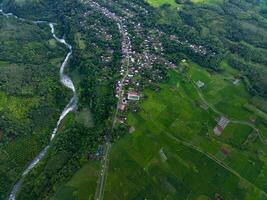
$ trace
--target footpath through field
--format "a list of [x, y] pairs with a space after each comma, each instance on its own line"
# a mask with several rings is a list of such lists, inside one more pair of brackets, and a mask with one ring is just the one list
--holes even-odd
[[222, 167], [242, 180], [250, 185], [251, 185], [256, 188], [260, 191], [265, 195], [267, 195], [267, 193], [248, 180], [240, 175], [239, 173], [216, 158], [216, 157], [209, 153], [204, 151], [198, 147], [192, 144], [182, 140], [172, 135], [172, 134], [158, 126], [157, 126], [156, 122], [152, 121], [152, 122], [156, 128], [166, 134], [166, 136], [175, 141], [187, 147], [199, 152], [200, 153], [204, 155]]

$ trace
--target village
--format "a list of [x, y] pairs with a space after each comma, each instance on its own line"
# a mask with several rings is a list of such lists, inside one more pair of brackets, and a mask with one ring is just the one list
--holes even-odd
[[[157, 29], [149, 30], [147, 34], [144, 34], [145, 30], [140, 22], [136, 22], [131, 19], [135, 16], [129, 9], [125, 10], [120, 10], [122, 8], [115, 8], [122, 12], [121, 13], [121, 17], [114, 13], [103, 7], [98, 3], [93, 1], [88, 0], [83, 2], [86, 3], [103, 14], [108, 18], [116, 23], [121, 36], [121, 50], [122, 56], [120, 69], [119, 71], [121, 79], [117, 80], [115, 88], [115, 95], [119, 102], [117, 107], [118, 113], [117, 118], [117, 122], [122, 123], [126, 123], [127, 118], [126, 117], [127, 109], [135, 111], [138, 103], [142, 98], [142, 89], [152, 84], [157, 91], [159, 89], [156, 82], [163, 81], [165, 74], [162, 72], [167, 69], [176, 69], [176, 64], [164, 58], [164, 48], [160, 39], [167, 34]], [[183, 41], [174, 35], [169, 35], [169, 40], [176, 42], [180, 45], [186, 46], [191, 49], [196, 53], [206, 55], [208, 52], [205, 47], [200, 45], [192, 44], [187, 40]], [[103, 62], [109, 62], [113, 53], [113, 49], [108, 49], [106, 56], [102, 56], [101, 58]], [[100, 34], [103, 34], [106, 40], [111, 40], [113, 37], [104, 30], [98, 30]], [[144, 38], [139, 47], [132, 44], [132, 40], [135, 41], [136, 37]], [[145, 15], [148, 11], [144, 8], [140, 7], [135, 4], [131, 4], [128, 6], [137, 9], [141, 10]], [[84, 15], [86, 17], [91, 11], [87, 11]], [[161, 66], [161, 69], [156, 68], [153, 66]], [[181, 62], [185, 62], [186, 60], [182, 58]], [[132, 33], [128, 33], [130, 29]]]
[[[163, 72], [154, 66], [161, 66], [163, 70], [170, 69], [176, 69], [176, 64], [164, 58], [164, 48], [160, 39], [165, 33], [157, 29], [149, 30], [147, 35], [140, 45], [139, 49], [131, 43], [133, 39], [134, 41], [136, 37], [144, 37], [144, 30], [141, 24], [130, 20], [129, 19], [132, 15], [128, 13], [125, 17], [118, 16], [111, 12], [107, 9], [102, 7], [96, 2], [86, 1], [94, 8], [116, 23], [121, 37], [121, 52], [122, 56], [121, 63], [119, 70], [120, 79], [116, 81], [115, 90], [115, 96], [118, 100], [117, 109], [113, 125], [117, 124], [127, 126], [127, 118], [128, 112], [137, 112], [139, 101], [145, 98], [142, 93], [143, 88], [152, 87], [156, 91], [161, 90], [157, 83], [163, 80], [165, 76]], [[205, 55], [209, 52], [201, 45], [190, 44], [188, 40], [180, 41], [175, 35], [170, 35], [169, 40], [176, 42], [180, 45], [185, 45], [196, 53]], [[220, 136], [230, 121], [226, 118], [222, 116], [218, 121], [218, 123], [213, 130], [215, 136]], [[98, 160], [108, 155], [103, 152], [104, 147], [101, 145], [95, 154], [88, 155], [90, 160]], [[103, 63], [109, 62], [113, 53], [112, 49], [108, 49], [106, 56], [101, 57]], [[98, 32], [103, 35], [106, 40], [111, 40], [113, 36], [109, 34], [103, 28]], [[205, 87], [205, 83], [201, 80], [198, 80], [194, 83], [198, 89]], [[160, 153], [163, 160], [167, 159], [162, 149]], [[206, 110], [208, 109], [208, 105], [204, 104], [199, 105]], [[129, 133], [133, 133], [134, 127], [129, 127]], [[181, 59], [181, 63], [187, 63], [187, 59]], [[228, 151], [225, 147], [222, 151], [228, 153]], [[91, 14], [88, 11], [84, 16]], [[131, 29], [131, 34], [129, 33], [129, 29]], [[103, 162], [107, 162], [104, 158]], [[103, 172], [101, 172], [101, 176], [103, 176]]]

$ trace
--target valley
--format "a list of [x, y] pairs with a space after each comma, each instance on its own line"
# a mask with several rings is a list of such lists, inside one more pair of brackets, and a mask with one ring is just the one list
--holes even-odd
[[[0, 76], [0, 106], [1, 118], [0, 139], [1, 144], [0, 169], [1, 179], [0, 200], [10, 195], [10, 199], [53, 199], [57, 200], [78, 199], [144, 199], [219, 200], [224, 199], [235, 200], [262, 200], [267, 198], [266, 157], [267, 150], [266, 55], [267, 34], [266, 29], [266, 8], [261, 1], [191, 1], [121, 0], [115, 1], [105, 0], [61, 1], [23, 2], [4, 0], [2, 6], [0, 43], [4, 50], [0, 52], [0, 69], [4, 72]], [[31, 145], [35, 148], [24, 148]], [[24, 76], [30, 72], [32, 76]], [[14, 13], [15, 17], [8, 13]]]

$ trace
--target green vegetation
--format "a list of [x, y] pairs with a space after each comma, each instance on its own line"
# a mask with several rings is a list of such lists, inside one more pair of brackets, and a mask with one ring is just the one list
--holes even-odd
[[[216, 123], [217, 114], [209, 109], [205, 111], [200, 106], [200, 99], [196, 92], [196, 88], [181, 74], [170, 72], [170, 80], [162, 85], [160, 92], [145, 90], [146, 99], [141, 105], [141, 111], [135, 114], [130, 114], [128, 118], [129, 125], [135, 127], [135, 131], [117, 142], [111, 150], [110, 165], [105, 195], [109, 199], [133, 199], [137, 198], [160, 199], [164, 198], [173, 199], [214, 199], [217, 193], [225, 199], [266, 199], [266, 188], [260, 184], [267, 162], [254, 153], [252, 149], [248, 149], [253, 141], [245, 142], [252, 131], [250, 127], [243, 125], [231, 124], [226, 128], [221, 137], [216, 137], [212, 130]], [[190, 65], [193, 78], [194, 70], [199, 70], [200, 77], [204, 77], [200, 74], [209, 74], [193, 65]], [[219, 75], [209, 75], [211, 79], [217, 79]], [[161, 148], [167, 158], [167, 160], [162, 156]], [[228, 155], [223, 152], [223, 148], [229, 151]], [[215, 91], [211, 86], [209, 92]], [[222, 87], [214, 83], [215, 87]], [[219, 96], [223, 102], [223, 96]]]
[[[2, 50], [0, 54], [0, 91], [0, 127], [0, 151], [2, 152], [0, 158], [0, 199], [4, 199], [11, 187], [20, 175], [25, 166], [33, 159], [47, 142], [50, 136], [51, 131], [54, 126], [59, 114], [67, 102], [68, 94], [67, 90], [61, 86], [58, 80], [58, 75], [59, 65], [64, 56], [65, 50], [58, 45], [56, 49], [47, 42], [51, 37], [49, 31], [49, 27], [39, 26], [27, 23], [23, 23], [12, 18], [8, 19], [0, 15], [0, 41]], [[32, 148], [24, 148], [30, 146]]]
[[[34, 169], [27, 175], [16, 199], [23, 200], [52, 199], [56, 200], [77, 199], [93, 199], [101, 166], [100, 161], [93, 160], [97, 149], [108, 138], [112, 143], [105, 193], [105, 199], [167, 199], [210, 200], [222, 198], [228, 200], [267, 200], [266, 174], [267, 170], [267, 100], [267, 49], [267, 10], [264, 1], [246, 0], [242, 1], [200, 0], [120, 0], [116, 1], [96, 0], [100, 5], [123, 17], [136, 55], [156, 59], [138, 72], [135, 85], [140, 97], [140, 101], [129, 102], [125, 111], [117, 114], [128, 123], [118, 125], [111, 131], [113, 116], [117, 101], [115, 97], [116, 83], [120, 79], [121, 53], [120, 34], [116, 23], [94, 9], [77, 0], [0, 0], [5, 10], [24, 18], [52, 21], [56, 23], [56, 35], [63, 36], [73, 46], [73, 53], [65, 71], [72, 77], [79, 97], [77, 110], [69, 115], [62, 124], [46, 155]], [[36, 24], [0, 15], [0, 199], [5, 199], [27, 165], [49, 141], [50, 135], [60, 114], [70, 97], [70, 92], [59, 83], [58, 70], [67, 50], [53, 39], [48, 24]], [[229, 123], [220, 136], [214, 134], [214, 128], [222, 116], [230, 119]], [[130, 89], [129, 85], [123, 89]]]
[[147, 2], [153, 6], [156, 7], [158, 7], [164, 4], [168, 4], [173, 6], [177, 5], [175, 1], [176, 0], [146, 0], [146, 2]]
[[[61, 140], [53, 142], [47, 155], [43, 160], [25, 180], [22, 190], [19, 194], [18, 199], [42, 199], [46, 196], [53, 196], [59, 187], [69, 180], [73, 174], [85, 165], [88, 155], [94, 153], [103, 140], [106, 133], [110, 126], [110, 116], [115, 106], [114, 90], [110, 86], [114, 87], [117, 74], [117, 68], [120, 58], [119, 36], [116, 24], [110, 24], [106, 18], [95, 12], [95, 13], [82, 22], [87, 25], [82, 27], [76, 22], [81, 20], [84, 7], [80, 2], [71, 0], [59, 3], [58, 1], [26, 1], [22, 4], [15, 1], [4, 1], [3, 5], [6, 12], [12, 12], [21, 17], [28, 19], [38, 19], [56, 22], [55, 30], [59, 36], [64, 34], [66, 39], [73, 47], [73, 53], [69, 63], [66, 67], [66, 73], [73, 77], [74, 83], [78, 93], [78, 108], [74, 115], [65, 120], [61, 126], [58, 135]], [[0, 123], [0, 136], [1, 142], [0, 149], [3, 153], [0, 157], [0, 199], [5, 199], [29, 162], [33, 159], [48, 142], [60, 114], [70, 99], [70, 92], [59, 83], [59, 67], [67, 52], [65, 46], [59, 44], [52, 38], [49, 26], [45, 24], [36, 25], [32, 23], [18, 20], [12, 17], [8, 18], [1, 15], [0, 26], [0, 41], [1, 45], [0, 62], [0, 110], [1, 114]], [[104, 35], [100, 35], [97, 31], [87, 31], [87, 26], [93, 26], [97, 29], [109, 23], [107, 31], [114, 36], [112, 41], [106, 41]], [[114, 49], [110, 61], [103, 66], [99, 58], [106, 53], [106, 47]], [[95, 178], [85, 183], [87, 184], [95, 183]], [[99, 18], [100, 22], [95, 25], [95, 18]], [[58, 176], [53, 176], [54, 172]], [[49, 187], [45, 186], [49, 182]]]
[[70, 200], [74, 199], [81, 200], [93, 200], [94, 198], [93, 194], [94, 194], [96, 187], [98, 171], [99, 171], [99, 162], [90, 162], [90, 164], [84, 164], [84, 166], [74, 174], [72, 178], [65, 184], [59, 188], [59, 189], [56, 193], [54, 199], [57, 200]]
[[[56, 138], [44, 159], [40, 163], [40, 164], [33, 169], [29, 176], [27, 176], [17, 199], [45, 199], [45, 196], [55, 194], [55, 199], [65, 199], [66, 196], [71, 199], [72, 195], [76, 199], [87, 199], [94, 190], [94, 184], [96, 184], [96, 175], [94, 172], [97, 170], [99, 163], [90, 163], [94, 166], [88, 166], [88, 161], [86, 161], [87, 152], [92, 150], [98, 146], [98, 138], [99, 136], [94, 133], [99, 130], [87, 128], [73, 120], [73, 115], [70, 115], [65, 121], [64, 127], [61, 128], [58, 134], [60, 137]], [[69, 181], [69, 179], [74, 173], [74, 175]], [[65, 182], [67, 184], [60, 185]], [[91, 184], [91, 190], [89, 187]]]
[[[191, 2], [196, 3], [200, 4], [198, 3], [207, 4], [212, 4], [221, 3], [224, 1], [220, 0], [192, 0]], [[176, 1], [179, 2], [179, 0]]]
[[[186, 56], [193, 60], [203, 67], [219, 72], [223, 69], [222, 62], [239, 71], [236, 77], [245, 82], [247, 90], [254, 96], [258, 95], [266, 97], [266, 79], [267, 75], [266, 64], [266, 56], [267, 52], [265, 48], [267, 39], [266, 26], [266, 9], [262, 7], [260, 1], [253, 1], [247, 0], [245, 1], [227, 1], [222, 3], [215, 1], [211, 3], [193, 3], [190, 1], [178, 1], [179, 10], [174, 9], [170, 6], [162, 6], [154, 10], [155, 13], [154, 18], [155, 23], [160, 25], [160, 30], [168, 33], [167, 36], [162, 37], [162, 42], [166, 51], [166, 57], [170, 60], [176, 63], [181, 59]], [[197, 51], [200, 46], [205, 48], [205, 51]], [[172, 36], [177, 38], [177, 41], [169, 38]], [[196, 46], [189, 49], [189, 44]], [[187, 39], [188, 43], [184, 43]]]

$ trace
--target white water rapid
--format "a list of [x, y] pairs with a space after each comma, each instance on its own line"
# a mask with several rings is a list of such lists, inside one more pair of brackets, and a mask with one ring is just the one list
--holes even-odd
[[8, 200], [14, 200], [16, 199], [16, 195], [22, 184], [25, 177], [39, 162], [46, 154], [51, 142], [54, 138], [61, 123], [68, 113], [76, 109], [77, 101], [77, 96], [74, 84], [73, 83], [69, 76], [67, 76], [64, 72], [65, 67], [68, 62], [70, 57], [72, 53], [72, 46], [66, 42], [64, 38], [58, 38], [55, 33], [54, 24], [46, 21], [32, 21], [17, 17], [17, 16], [12, 13], [5, 13], [1, 8], [0, 10], [0, 14], [1, 14], [6, 17], [13, 17], [21, 21], [25, 21], [35, 23], [33, 24], [47, 23], [50, 27], [53, 38], [58, 42], [65, 45], [68, 49], [69, 51], [66, 56], [60, 68], [60, 81], [64, 86], [68, 88], [72, 91], [73, 95], [71, 99], [65, 108], [62, 112], [58, 120], [55, 128], [53, 129], [50, 141], [45, 148], [41, 150], [41, 151], [32, 161], [24, 171], [21, 176], [21, 177], [13, 187], [13, 188], [8, 198]]

